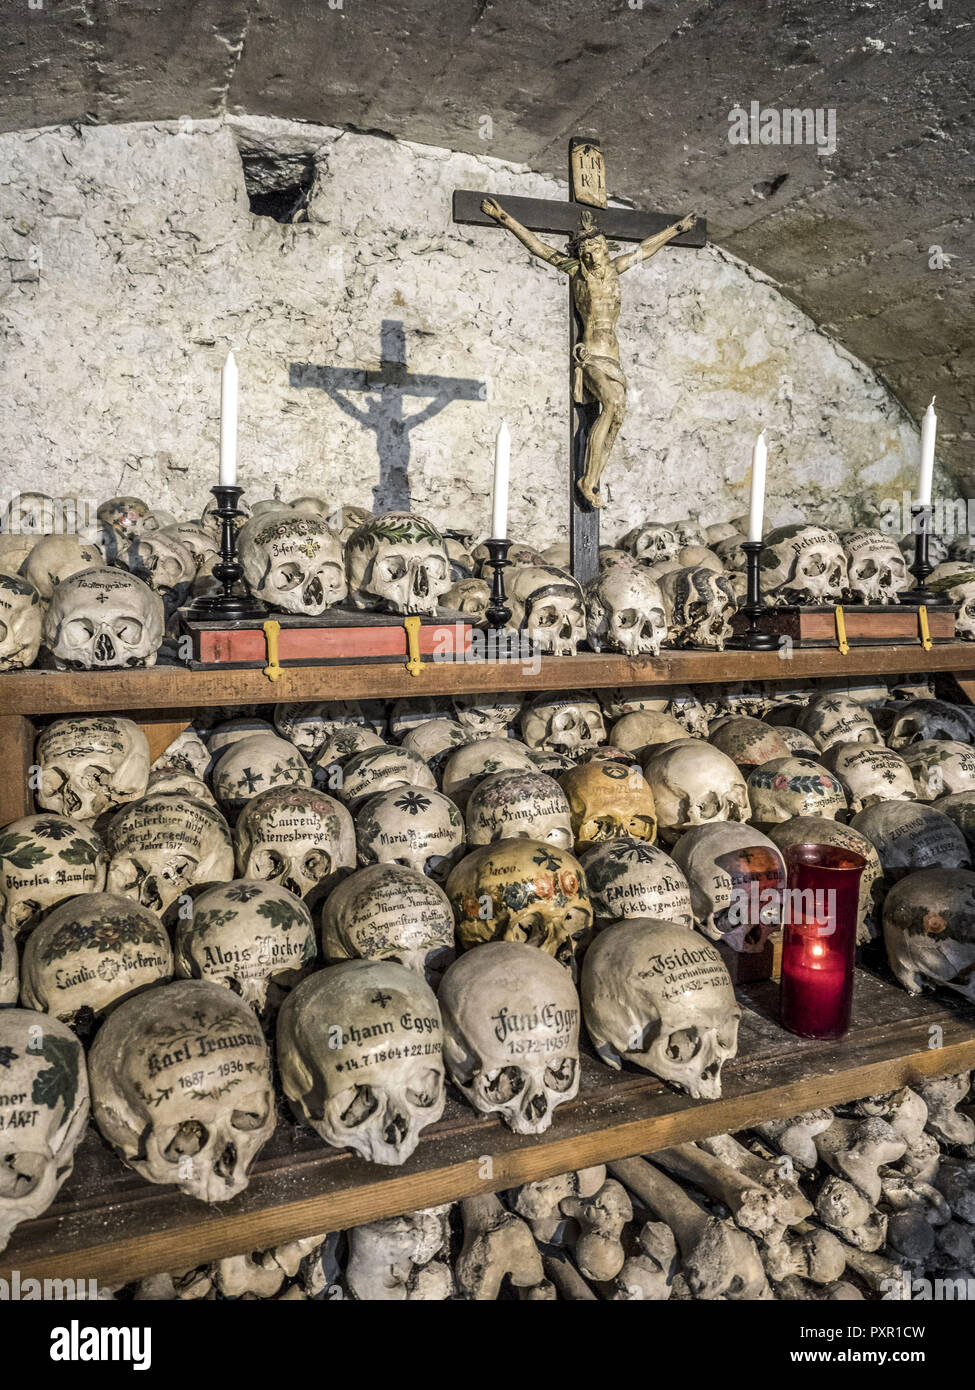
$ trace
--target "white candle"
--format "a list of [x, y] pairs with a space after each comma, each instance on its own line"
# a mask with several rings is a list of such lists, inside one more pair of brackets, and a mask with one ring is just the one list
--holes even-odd
[[494, 483], [491, 538], [506, 538], [510, 463], [510, 430], [503, 419], [496, 435]]
[[757, 438], [753, 449], [748, 538], [751, 542], [761, 541], [763, 537], [763, 523], [766, 479], [767, 449], [765, 441], [765, 430], [763, 429]]
[[221, 375], [221, 409], [220, 434], [219, 484], [223, 486], [235, 486], [237, 479], [237, 431], [238, 409], [238, 372], [233, 352], [229, 351]]
[[917, 500], [919, 504], [926, 507], [931, 504], [937, 419], [934, 409], [935, 398], [933, 397], [923, 417], [921, 435], [921, 458]]

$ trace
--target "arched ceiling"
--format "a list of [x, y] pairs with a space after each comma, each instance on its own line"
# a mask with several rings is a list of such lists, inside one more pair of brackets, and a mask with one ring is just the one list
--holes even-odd
[[[251, 113], [350, 127], [490, 155], [564, 177], [569, 135], [599, 136], [606, 152], [611, 193], [648, 209], [705, 211], [713, 239], [769, 275], [828, 332], [878, 371], [917, 417], [937, 393], [942, 459], [963, 484], [975, 474], [971, 445], [975, 432], [972, 293], [975, 117], [975, 10], [971, 0], [380, 0], [21, 0], [0, 14], [0, 129], [11, 130], [71, 122], [110, 122]], [[731, 144], [729, 112], [752, 104], [835, 113], [836, 150], [827, 156], [811, 145]]]

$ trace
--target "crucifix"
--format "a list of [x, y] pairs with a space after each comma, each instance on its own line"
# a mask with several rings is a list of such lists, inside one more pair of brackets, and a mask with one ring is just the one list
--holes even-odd
[[[693, 215], [676, 220], [665, 215], [607, 206], [605, 167], [599, 141], [574, 137], [569, 146], [569, 202], [509, 196], [497, 200], [480, 191], [456, 190], [453, 195], [453, 221], [467, 225], [499, 225], [512, 233], [535, 257], [569, 275], [569, 315], [570, 425], [569, 429], [570, 545], [572, 574], [583, 585], [597, 573], [602, 475], [625, 414], [626, 385], [615, 331], [621, 304], [619, 276], [667, 244], [697, 249], [706, 245], [706, 224]], [[537, 232], [565, 234], [570, 238], [563, 253], [541, 241]], [[609, 240], [637, 242], [636, 248], [611, 258]]]
[[[475, 379], [454, 378], [409, 372], [406, 362], [406, 340], [403, 322], [383, 319], [381, 330], [381, 352], [379, 370], [319, 366], [307, 363], [291, 363], [288, 383], [293, 387], [325, 389], [342, 411], [363, 427], [375, 433], [380, 462], [380, 479], [373, 493], [373, 507], [377, 511], [410, 509], [409, 465], [411, 432], [456, 400], [483, 401], [487, 398], [484, 383]], [[408, 415], [403, 408], [406, 396], [433, 397], [427, 406]], [[365, 393], [364, 404], [357, 404], [349, 393]]]

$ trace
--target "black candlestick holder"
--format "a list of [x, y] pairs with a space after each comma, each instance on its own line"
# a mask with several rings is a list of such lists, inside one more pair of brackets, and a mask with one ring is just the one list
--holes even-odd
[[899, 601], [904, 604], [931, 606], [951, 605], [952, 601], [948, 595], [929, 589], [925, 582], [935, 566], [931, 564], [929, 556], [929, 542], [933, 510], [930, 504], [914, 504], [912, 508], [912, 528], [915, 538], [915, 562], [908, 568], [916, 580], [913, 589], [900, 593]]
[[[243, 569], [237, 557], [237, 527], [242, 518], [237, 506], [244, 490], [240, 487], [217, 484], [211, 490], [217, 502], [215, 513], [221, 520], [221, 560], [212, 569], [221, 586], [221, 593], [202, 596], [194, 600], [186, 610], [190, 617], [204, 620], [236, 622], [265, 619], [267, 611], [265, 604], [252, 596], [243, 581]], [[242, 585], [242, 592], [235, 589], [238, 584]]]
[[760, 557], [765, 545], [763, 541], [744, 541], [741, 546], [747, 557], [747, 587], [746, 602], [742, 609], [748, 619], [748, 630], [739, 637], [727, 643], [728, 647], [735, 650], [768, 651], [778, 650], [778, 635], [759, 631], [758, 623], [767, 610], [762, 602], [760, 578]]
[[507, 554], [513, 542], [508, 538], [489, 538], [484, 542], [488, 548], [492, 570], [492, 591], [490, 604], [486, 610], [487, 628], [495, 630], [503, 629], [512, 615], [512, 610], [507, 606], [503, 570], [507, 563]]

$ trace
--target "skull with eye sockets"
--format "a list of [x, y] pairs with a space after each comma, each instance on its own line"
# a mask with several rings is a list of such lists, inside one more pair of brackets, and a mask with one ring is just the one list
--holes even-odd
[[69, 577], [56, 587], [43, 620], [43, 643], [50, 651], [58, 669], [80, 670], [153, 666], [164, 635], [165, 615], [163, 599], [137, 577], [123, 570], [94, 565]]
[[289, 509], [254, 517], [241, 528], [238, 546], [245, 579], [253, 591], [271, 607], [316, 617], [344, 599], [347, 592], [342, 545], [321, 517], [297, 514]]
[[345, 556], [349, 595], [355, 607], [361, 609], [376, 609], [405, 614], [436, 614], [441, 597], [451, 585], [450, 563], [442, 534], [425, 518], [404, 512], [394, 512], [369, 519], [353, 531], [346, 542]]

